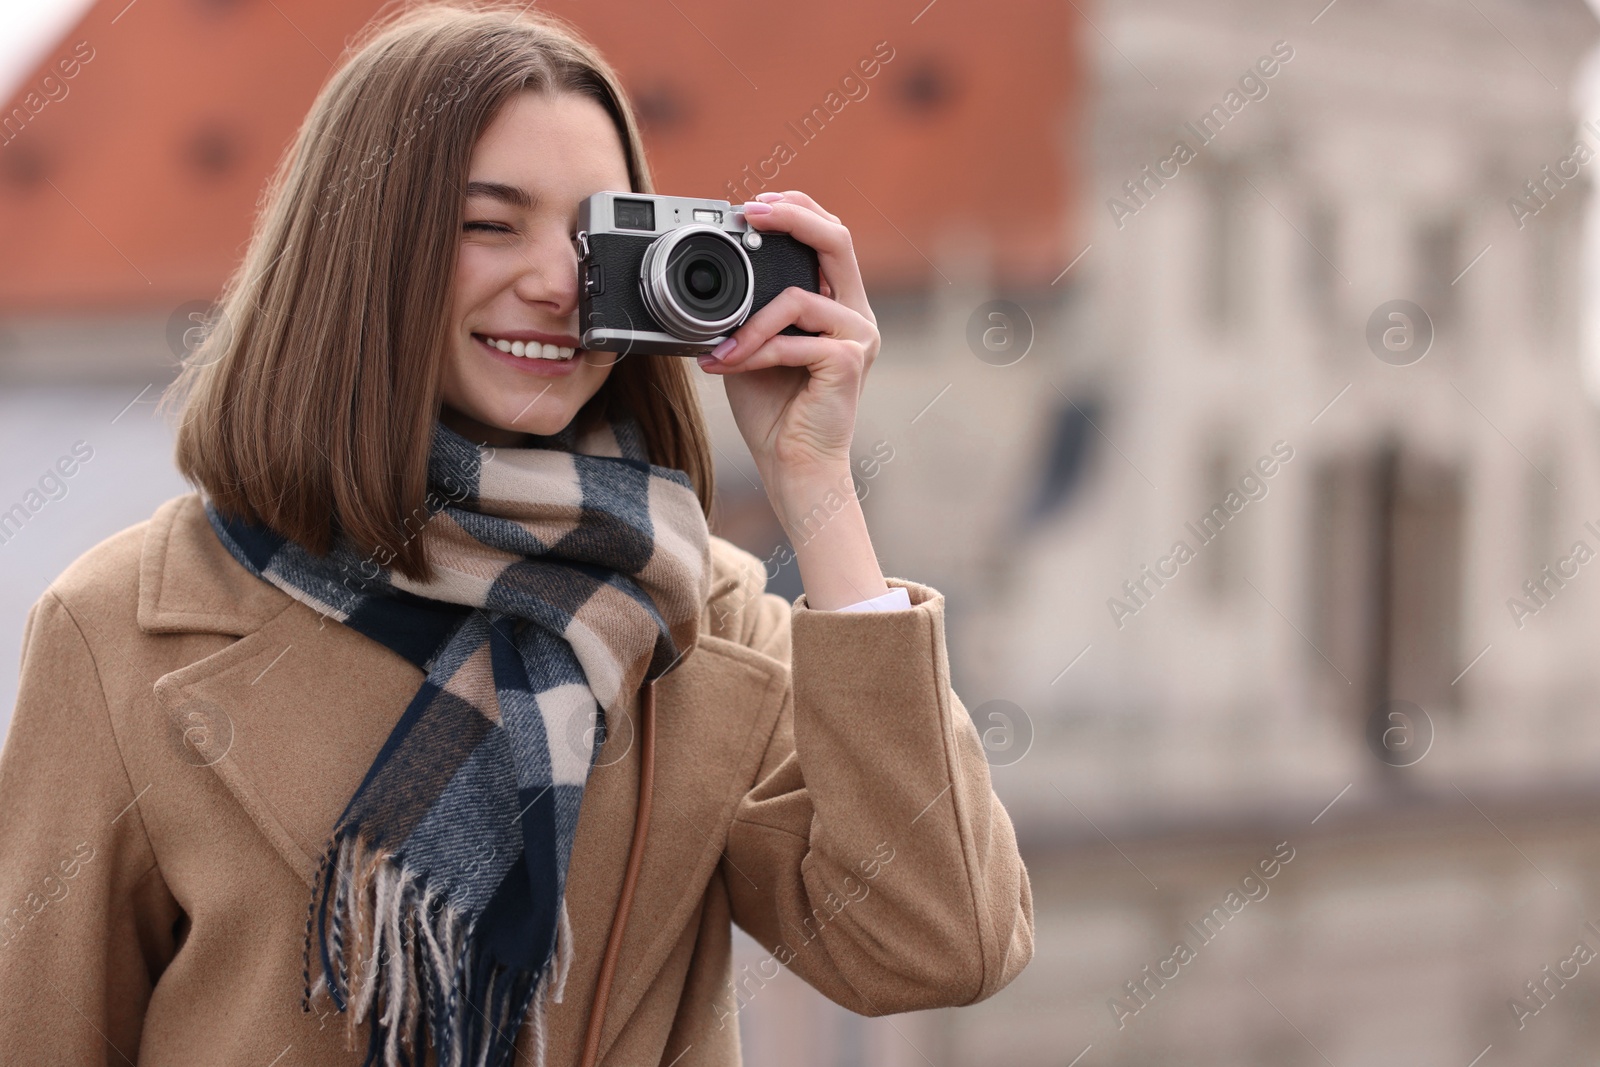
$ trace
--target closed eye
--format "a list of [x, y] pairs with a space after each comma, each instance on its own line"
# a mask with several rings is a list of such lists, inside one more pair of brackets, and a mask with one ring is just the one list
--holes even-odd
[[511, 228], [499, 223], [476, 221], [465, 222], [462, 229], [466, 232], [477, 231], [500, 233], [512, 233]]

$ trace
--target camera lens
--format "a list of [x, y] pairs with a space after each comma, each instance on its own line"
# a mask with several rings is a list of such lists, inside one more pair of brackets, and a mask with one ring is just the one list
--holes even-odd
[[666, 274], [667, 286], [683, 309], [695, 318], [705, 321], [722, 320], [735, 310], [743, 297], [742, 287], [735, 283], [746, 274], [741, 263], [735, 258], [729, 242], [708, 234], [699, 234], [684, 239], [668, 255]]
[[709, 226], [681, 227], [657, 239], [647, 250], [641, 264], [641, 289], [646, 305], [657, 320], [671, 333], [687, 340], [708, 340], [743, 322], [753, 301], [753, 276], [748, 258], [739, 243], [726, 233]]
[[713, 262], [698, 262], [686, 269], [686, 276], [689, 293], [697, 300], [709, 300], [722, 285], [722, 276]]

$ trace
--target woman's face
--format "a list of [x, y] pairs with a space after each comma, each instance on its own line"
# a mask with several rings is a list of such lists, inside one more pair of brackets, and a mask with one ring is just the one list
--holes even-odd
[[560, 431], [602, 386], [616, 355], [579, 349], [577, 252], [573, 243], [579, 202], [598, 191], [630, 189], [625, 153], [614, 124], [598, 102], [575, 94], [544, 95], [530, 90], [509, 100], [475, 145], [470, 164], [458, 261], [452, 287], [451, 325], [441, 382], [442, 421], [467, 437], [489, 445], [515, 446], [523, 433], [547, 435]]

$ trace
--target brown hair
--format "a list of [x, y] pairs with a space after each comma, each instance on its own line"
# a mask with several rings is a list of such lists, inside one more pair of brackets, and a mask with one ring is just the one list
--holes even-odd
[[[212, 325], [167, 394], [181, 408], [176, 445], [177, 468], [222, 511], [260, 522], [322, 555], [341, 531], [363, 551], [382, 554], [397, 571], [419, 581], [430, 577], [422, 545], [403, 525], [404, 518], [425, 512], [427, 468], [448, 329], [449, 279], [454, 275], [470, 154], [482, 132], [512, 95], [527, 90], [588, 95], [613, 118], [625, 152], [633, 192], [653, 191], [635, 116], [615, 71], [571, 25], [547, 13], [476, 3], [415, 6], [372, 24], [323, 88], [267, 187], [244, 258], [225, 288]], [[639, 422], [653, 463], [684, 470], [708, 513], [714, 484], [707, 432], [685, 360], [638, 356], [621, 359], [577, 420], [625, 414]]]

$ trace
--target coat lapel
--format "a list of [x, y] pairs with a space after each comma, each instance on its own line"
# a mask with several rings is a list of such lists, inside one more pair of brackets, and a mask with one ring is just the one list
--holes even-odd
[[[697, 918], [707, 884], [721, 859], [735, 807], [752, 782], [780, 713], [786, 689], [782, 670], [766, 657], [728, 641], [703, 635], [695, 651], [657, 685], [657, 738], [653, 810], [645, 852], [598, 1049], [602, 1061], [686, 930]], [[586, 1023], [605, 941], [620, 893], [637, 800], [639, 746], [633, 743], [621, 760], [592, 771], [580, 815], [566, 897], [578, 952], [562, 1004], [552, 1010], [553, 1032], [579, 1039]], [[575, 1062], [580, 1048], [551, 1045], [552, 1063]], [[637, 725], [637, 703], [628, 708], [628, 721]], [[611, 736], [600, 759], [613, 759]]]
[[[320, 614], [241, 568], [214, 537], [197, 494], [163, 504], [149, 524], [141, 566], [139, 623], [148, 633], [211, 632], [238, 637], [223, 649], [157, 679], [154, 695], [193, 750], [192, 760], [210, 767], [310, 892], [323, 846], [347, 803], [423, 680], [423, 673], [399, 655]], [[735, 643], [703, 635], [696, 650], [658, 684], [655, 812], [602, 1040], [602, 1051], [612, 1043], [700, 905], [706, 883], [719, 861], [734, 806], [753, 779], [784, 698], [781, 665]], [[562, 1004], [552, 1007], [552, 1036], [581, 1034], [620, 889], [636, 808], [640, 749], [636, 694], [614, 724], [585, 788], [566, 893], [575, 953]], [[552, 1047], [549, 1052], [574, 1059], [577, 1050]]]

